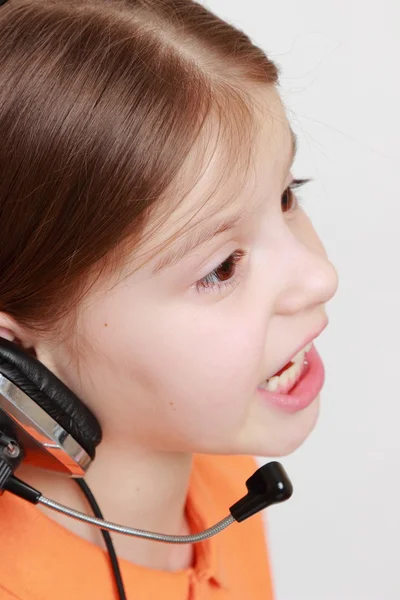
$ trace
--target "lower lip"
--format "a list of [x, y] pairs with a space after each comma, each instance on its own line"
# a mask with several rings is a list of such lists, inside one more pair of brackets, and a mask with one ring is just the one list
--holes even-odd
[[295, 413], [305, 409], [316, 399], [324, 384], [325, 374], [323, 363], [314, 345], [306, 355], [307, 364], [300, 379], [292, 389], [286, 394], [279, 394], [260, 388], [257, 389], [263, 400], [269, 404], [285, 412], [291, 413]]

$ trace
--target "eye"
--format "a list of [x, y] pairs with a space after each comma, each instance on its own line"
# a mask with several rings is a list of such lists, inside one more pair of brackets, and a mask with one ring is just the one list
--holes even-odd
[[301, 187], [310, 181], [310, 179], [295, 179], [285, 190], [282, 195], [281, 200], [281, 205], [283, 213], [289, 212], [295, 209], [298, 205], [298, 203], [295, 192], [294, 190]]
[[205, 277], [200, 280], [195, 284], [197, 291], [203, 291], [207, 289], [218, 290], [227, 286], [230, 285], [234, 286], [237, 281], [236, 273], [237, 267], [246, 254], [246, 252], [242, 250], [237, 250], [228, 257], [215, 269]]

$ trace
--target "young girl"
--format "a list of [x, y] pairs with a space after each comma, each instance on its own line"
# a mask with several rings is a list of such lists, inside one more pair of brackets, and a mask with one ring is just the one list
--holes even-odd
[[[0, 334], [43, 363], [83, 401], [100, 422], [104, 436], [85, 478], [108, 521], [179, 536], [203, 530], [226, 516], [228, 507], [245, 494], [244, 482], [257, 468], [251, 456], [281, 456], [293, 451], [305, 440], [316, 422], [324, 369], [313, 342], [328, 324], [324, 306], [336, 291], [337, 277], [309, 220], [297, 202], [294, 189], [304, 182], [295, 180], [291, 170], [296, 144], [276, 88], [277, 68], [245, 35], [191, 0], [8, 0], [0, 9]], [[0, 497], [0, 596], [2, 600], [86, 599], [111, 600], [117, 596], [99, 529], [32, 505], [7, 493]], [[171, 545], [114, 534], [113, 538], [128, 599], [265, 600], [273, 598], [260, 514], [197, 545]], [[48, 497], [83, 512], [90, 512], [84, 497], [72, 479], [23, 464], [17, 475]]]

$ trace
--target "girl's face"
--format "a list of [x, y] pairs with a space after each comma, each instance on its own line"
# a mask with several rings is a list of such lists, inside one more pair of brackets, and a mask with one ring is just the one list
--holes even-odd
[[[251, 167], [247, 169], [244, 185], [238, 167], [211, 202], [203, 202], [222, 168], [211, 161], [205, 175], [151, 240], [152, 247], [169, 238], [191, 217], [198, 225], [186, 236], [180, 236], [152, 261], [112, 287], [108, 285], [90, 297], [80, 315], [78, 343], [83, 350], [79, 369], [72, 369], [72, 348], [66, 343], [60, 345], [46, 362], [91, 408], [102, 424], [105, 439], [120, 445], [135, 445], [156, 450], [264, 455], [269, 456], [285, 454], [294, 450], [312, 430], [318, 414], [318, 394], [322, 379], [316, 359], [310, 359], [311, 370], [298, 385], [298, 390], [305, 386], [308, 397], [297, 398], [296, 394], [280, 397], [266, 393], [259, 387], [280, 370], [327, 325], [324, 304], [336, 293], [337, 276], [310, 221], [289, 189], [294, 181], [290, 171], [293, 155], [293, 139], [276, 90], [264, 89], [258, 98], [264, 107], [256, 130]], [[223, 208], [217, 213], [214, 206], [219, 199]], [[226, 193], [235, 199], [227, 204]], [[189, 250], [190, 242], [197, 242], [197, 246]]]

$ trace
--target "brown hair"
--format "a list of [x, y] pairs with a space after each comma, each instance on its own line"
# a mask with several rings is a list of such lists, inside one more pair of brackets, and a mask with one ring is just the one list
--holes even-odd
[[10, 0], [0, 11], [0, 309], [24, 326], [40, 330], [53, 324], [77, 305], [83, 286], [94, 266], [101, 264], [127, 239], [136, 246], [150, 212], [176, 178], [213, 108], [219, 106], [219, 118], [227, 120], [237, 99], [244, 96], [245, 83], [275, 84], [278, 71], [261, 50], [253, 45], [247, 36], [191, 0]]

